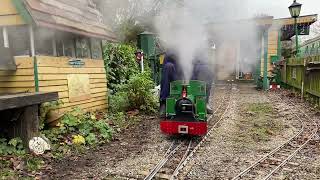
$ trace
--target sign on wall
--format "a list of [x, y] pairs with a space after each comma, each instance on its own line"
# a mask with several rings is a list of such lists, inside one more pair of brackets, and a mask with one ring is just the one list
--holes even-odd
[[298, 26], [298, 31], [299, 35], [309, 35], [310, 33], [310, 26]]
[[81, 59], [73, 59], [69, 60], [69, 65], [70, 65], [75, 68], [80, 68], [84, 66], [85, 64], [85, 62]]
[[90, 86], [89, 75], [87, 74], [69, 74], [67, 78], [68, 78], [69, 99], [69, 102], [74, 102], [86, 100], [91, 98], [90, 94]]

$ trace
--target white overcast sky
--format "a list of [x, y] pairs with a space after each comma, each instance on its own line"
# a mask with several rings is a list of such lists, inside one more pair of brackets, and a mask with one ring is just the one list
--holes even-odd
[[[245, 0], [247, 1], [249, 6], [247, 10], [251, 14], [264, 13], [275, 17], [276, 18], [289, 17], [290, 15], [288, 8], [291, 4], [292, 4], [293, 0]], [[296, 1], [304, 5], [302, 5], [302, 10], [301, 15], [314, 14], [320, 14], [320, 0], [298, 0]]]

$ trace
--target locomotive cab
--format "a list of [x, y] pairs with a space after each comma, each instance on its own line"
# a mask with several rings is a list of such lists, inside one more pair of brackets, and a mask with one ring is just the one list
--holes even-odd
[[185, 134], [199, 136], [204, 136], [207, 132], [207, 123], [206, 100], [206, 83], [202, 81], [192, 80], [188, 82], [182, 81], [175, 81], [170, 84], [170, 95], [166, 101], [166, 115], [165, 119], [161, 121], [160, 126], [161, 130], [164, 134], [171, 135]]

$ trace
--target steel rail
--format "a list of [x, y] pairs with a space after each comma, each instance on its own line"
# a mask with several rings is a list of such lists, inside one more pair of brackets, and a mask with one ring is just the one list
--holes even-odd
[[173, 174], [170, 179], [170, 180], [174, 180], [174, 179], [178, 173], [178, 172], [180, 169], [182, 165], [186, 159], [189, 153], [191, 148], [192, 140], [190, 140], [188, 147], [184, 155], [179, 164], [176, 168]]
[[[200, 146], [206, 139], [206, 136], [210, 135], [210, 131], [211, 133], [212, 131], [222, 119], [225, 115], [230, 106], [230, 100], [229, 103], [227, 107], [222, 115], [218, 121], [214, 123], [213, 127], [210, 130], [207, 134], [198, 144], [193, 150], [193, 151], [190, 152], [191, 148], [192, 140], [189, 141], [189, 144], [187, 149], [183, 157], [179, 163], [170, 179], [174, 179], [178, 175], [180, 170], [184, 167], [187, 162], [191, 157], [197, 150]], [[177, 151], [180, 147], [183, 142], [180, 143], [175, 149], [171, 150], [173, 148], [174, 144], [174, 142], [173, 142], [166, 152], [163, 159], [161, 159], [159, 163], [154, 167], [144, 179], [145, 180], [150, 180], [156, 176], [156, 175], [160, 170], [168, 161]], [[220, 104], [213, 114], [217, 113], [220, 109], [222, 107], [223, 103], [220, 103]], [[213, 118], [213, 115], [209, 115], [207, 123], [208, 122]], [[227, 94], [223, 99], [224, 102], [227, 96]]]
[[171, 151], [169, 149], [169, 153], [165, 155], [165, 156], [150, 172], [144, 179], [145, 180], [151, 180], [159, 171], [166, 163], [171, 157], [173, 155], [174, 155], [181, 146], [183, 142], [179, 142], [181, 143]]
[[[295, 107], [295, 106], [290, 100], [290, 104], [294, 105], [291, 108], [290, 106], [290, 111], [297, 117], [300, 122], [302, 127], [301, 128], [299, 132], [293, 136], [287, 141], [281, 145], [279, 146], [269, 153], [255, 162], [250, 166], [233, 178], [232, 180], [238, 179], [242, 177], [247, 174], [247, 173], [258, 165], [269, 157], [273, 155], [287, 145], [304, 132], [304, 128], [302, 119], [293, 111], [293, 107]], [[293, 158], [295, 154], [303, 148], [302, 146], [301, 149], [299, 148], [294, 152], [287, 158], [278, 166], [269, 173], [265, 178], [270, 177], [282, 166], [286, 164], [289, 160]], [[277, 97], [281, 100], [282, 100], [278, 95]], [[302, 110], [298, 108], [300, 111]], [[309, 140], [308, 141], [309, 143]]]
[[[309, 137], [307, 141], [296, 150], [287, 158], [280, 164], [269, 173], [264, 179], [265, 180], [267, 180], [271, 178], [273, 174], [277, 171], [289, 161], [301, 150], [316, 136], [319, 129], [319, 127], [315, 120], [308, 115], [302, 110], [299, 108], [298, 108], [300, 112], [306, 116], [307, 118], [313, 122], [316, 128], [316, 129], [312, 130], [315, 131]], [[295, 107], [294, 102], [293, 104], [291, 100], [290, 103], [294, 105]]]
[[172, 142], [170, 146], [167, 150], [165, 154], [163, 159], [161, 159], [161, 161], [151, 170], [149, 174], [151, 174], [151, 172], [153, 172], [158, 168], [156, 167], [160, 166], [160, 164], [164, 158], [168, 156], [168, 155], [172, 150], [173, 147], [176, 142], [175, 140], [174, 142]]
[[[201, 146], [211, 134], [211, 133], [221, 121], [227, 112], [227, 111], [230, 107], [231, 101], [229, 101], [229, 103], [222, 115], [220, 117], [218, 121], [214, 123], [213, 127], [211, 128], [207, 134], [198, 144], [185, 159], [182, 163], [179, 168], [176, 169], [174, 174], [172, 175], [171, 179], [172, 179], [176, 178], [179, 174], [181, 169], [185, 166], [194, 154]], [[219, 107], [214, 112], [214, 114], [221, 108], [223, 103], [221, 103]], [[213, 116], [212, 114], [209, 118], [211, 119]], [[230, 99], [230, 94], [229, 97]]]

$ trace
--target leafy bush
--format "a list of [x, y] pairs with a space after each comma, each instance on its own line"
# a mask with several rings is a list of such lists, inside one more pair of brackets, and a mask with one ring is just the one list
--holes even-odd
[[104, 48], [104, 58], [105, 64], [107, 68], [107, 74], [108, 86], [111, 91], [112, 95], [117, 90], [117, 86], [121, 84], [126, 84], [131, 76], [135, 74], [139, 73], [139, 66], [136, 60], [135, 54], [136, 50], [133, 46], [122, 44], [116, 44], [108, 43]]
[[64, 153], [69, 150], [65, 146], [77, 146], [75, 147], [87, 145], [91, 146], [109, 141], [112, 137], [114, 131], [109, 125], [106, 118], [98, 120], [95, 114], [91, 113], [84, 113], [77, 109], [72, 112], [65, 114], [62, 118], [61, 122], [58, 124], [59, 128], [56, 128], [42, 131], [49, 140], [50, 140], [53, 145], [53, 151], [57, 153]]
[[36, 174], [39, 169], [41, 169], [44, 162], [41, 158], [36, 157], [30, 154], [27, 154], [24, 148], [22, 140], [19, 138], [14, 138], [10, 140], [8, 140], [4, 138], [0, 138], [0, 179], [21, 179], [21, 175], [23, 172], [24, 176], [23, 179], [32, 179], [28, 176], [33, 176]]
[[116, 112], [135, 110], [139, 110], [143, 111], [147, 113], [155, 112], [155, 110], [157, 106], [157, 100], [152, 91], [154, 87], [154, 83], [150, 77], [150, 73], [146, 72], [144, 73], [139, 73], [135, 75], [134, 75], [129, 79], [127, 84], [124, 84], [118, 87], [118, 91], [114, 95], [110, 96], [110, 110], [115, 113]]
[[0, 141], [0, 156], [13, 155], [24, 155], [26, 153], [22, 143], [22, 140], [19, 138], [15, 138], [8, 141], [6, 140], [8, 139], [1, 138]]
[[[115, 93], [114, 95], [110, 95], [109, 98], [109, 108], [110, 112], [114, 113], [121, 112], [128, 110], [130, 106], [129, 101], [128, 94], [129, 93], [120, 91], [120, 92]], [[123, 89], [122, 85], [119, 89]]]

